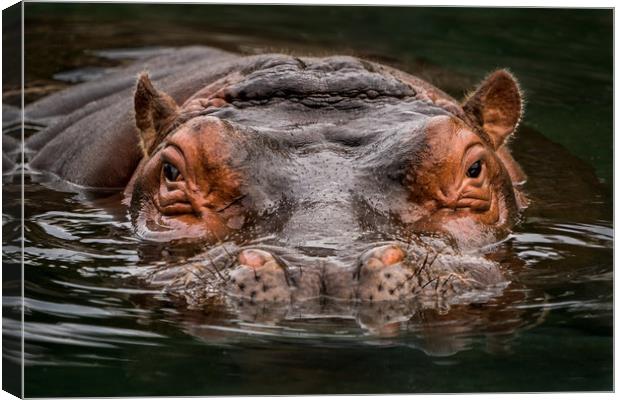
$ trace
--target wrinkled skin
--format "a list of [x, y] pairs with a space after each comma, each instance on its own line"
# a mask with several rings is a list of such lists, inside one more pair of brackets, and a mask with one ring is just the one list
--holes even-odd
[[[133, 99], [134, 115], [116, 115], [112, 104], [105, 115], [116, 122], [104, 143], [117, 147], [124, 161], [102, 181], [105, 163], [80, 171], [70, 162], [51, 161], [45, 146], [31, 162], [33, 168], [44, 169], [83, 186], [124, 186], [124, 196], [136, 234], [151, 241], [205, 244], [207, 248], [186, 267], [160, 270], [149, 277], [152, 283], [203, 298], [221, 295], [258, 302], [300, 303], [325, 298], [367, 302], [400, 301], [436, 296], [447, 297], [502, 286], [507, 282], [497, 264], [484, 258], [478, 249], [505, 239], [527, 201], [519, 189], [525, 178], [506, 145], [521, 117], [521, 93], [513, 76], [502, 70], [490, 74], [462, 104], [422, 80], [391, 68], [350, 57], [310, 58], [271, 55], [224, 60], [216, 73], [190, 89], [185, 82], [183, 94], [158, 89], [144, 72], [139, 76]], [[119, 132], [132, 130], [139, 143], [128, 148], [126, 137], [116, 141]], [[61, 133], [50, 147], [67, 144], [72, 133]]]

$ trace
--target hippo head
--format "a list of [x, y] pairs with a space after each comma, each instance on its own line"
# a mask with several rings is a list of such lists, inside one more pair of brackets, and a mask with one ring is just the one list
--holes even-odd
[[524, 178], [505, 145], [521, 118], [522, 102], [519, 87], [512, 75], [503, 70], [491, 73], [461, 105], [421, 80], [352, 58], [341, 58], [301, 60], [285, 57], [269, 63], [263, 62], [202, 89], [180, 106], [169, 96], [155, 89], [145, 73], [139, 79], [135, 96], [135, 114], [144, 156], [128, 189], [132, 222], [141, 236], [156, 240], [190, 238], [213, 242], [235, 237], [248, 240], [272, 234], [289, 246], [310, 246], [344, 249], [363, 236], [399, 238], [422, 234], [443, 234], [465, 247], [488, 243], [501, 239], [512, 225], [524, 200], [518, 189]]
[[[432, 270], [428, 269], [428, 238], [459, 252], [496, 242], [507, 235], [525, 201], [518, 188], [525, 178], [505, 145], [521, 118], [522, 98], [514, 77], [503, 69], [490, 74], [462, 104], [422, 80], [379, 65], [347, 57], [303, 60], [285, 56], [262, 57], [201, 89], [180, 105], [153, 86], [146, 74], [140, 76], [135, 94], [135, 117], [144, 156], [126, 190], [132, 223], [141, 237], [158, 241], [183, 240], [210, 244], [211, 251], [224, 243], [235, 243], [237, 255], [225, 269], [231, 274], [225, 281], [237, 295], [273, 299], [287, 298], [293, 285], [298, 296], [316, 297], [322, 294], [337, 298], [392, 299], [411, 296], [435, 281], [434, 289], [468, 287], [473, 281], [483, 286], [501, 281], [501, 274], [482, 259], [444, 259]], [[287, 265], [312, 266], [289, 274]]]

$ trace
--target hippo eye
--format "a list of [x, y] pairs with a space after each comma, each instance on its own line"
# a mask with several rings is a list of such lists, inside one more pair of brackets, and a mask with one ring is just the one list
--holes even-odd
[[470, 178], [476, 178], [480, 175], [482, 167], [482, 165], [481, 160], [478, 160], [469, 167], [466, 173], [466, 175]]
[[167, 162], [163, 164], [163, 172], [164, 176], [168, 181], [173, 182], [177, 180], [179, 178], [180, 174], [179, 170], [174, 166], [171, 164]]

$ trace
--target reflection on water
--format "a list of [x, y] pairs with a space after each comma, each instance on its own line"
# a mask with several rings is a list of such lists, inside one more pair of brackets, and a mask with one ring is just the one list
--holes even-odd
[[[230, 302], [193, 309], [179, 305], [179, 299], [143, 284], [140, 277], [161, 265], [182, 266], [193, 253], [188, 250], [139, 242], [133, 235], [122, 207], [113, 207], [93, 194], [77, 194], [48, 177], [27, 173], [25, 188], [25, 351], [27, 396], [69, 396], [253, 394], [596, 390], [611, 390], [612, 346], [613, 226], [611, 220], [611, 201], [589, 166], [532, 130], [523, 127], [513, 144], [516, 155], [530, 178], [527, 189], [533, 203], [515, 233], [488, 256], [502, 264], [512, 283], [492, 299], [469, 305], [378, 304], [362, 306], [329, 301], [305, 307], [267, 307]], [[127, 48], [127, 39], [112, 41], [118, 48], [91, 49], [86, 63], [51, 72], [46, 78], [69, 83], [93, 79], [114, 70], [110, 60], [123, 61], [163, 52], [165, 43], [143, 49]], [[20, 175], [15, 172], [3, 175], [3, 249], [4, 271], [17, 270], [21, 255], [19, 211]], [[18, 276], [7, 279], [3, 300], [4, 358], [19, 361], [21, 297], [7, 290], [18, 285]], [[259, 44], [225, 30], [211, 40], [241, 44], [260, 52]], [[537, 99], [538, 110], [556, 107], [557, 97]], [[374, 49], [385, 56], [399, 57], [390, 50]], [[568, 76], [546, 85], [567, 85]], [[5, 134], [15, 135], [20, 132], [5, 126]], [[435, 48], [446, 59], [450, 49]], [[83, 20], [74, 27], [79, 31], [86, 25]], [[600, 80], [599, 70], [588, 78]], [[590, 109], [589, 119], [601, 117]]]

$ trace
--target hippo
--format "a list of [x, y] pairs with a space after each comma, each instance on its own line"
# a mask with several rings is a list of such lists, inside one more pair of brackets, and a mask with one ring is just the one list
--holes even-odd
[[523, 114], [523, 97], [517, 79], [504, 68], [491, 73], [460, 102], [426, 81], [389, 66], [351, 56], [303, 57], [280, 54], [242, 56], [212, 49], [197, 47], [174, 50], [166, 55], [140, 61], [107, 78], [79, 85], [35, 102], [25, 109], [26, 119], [46, 126], [27, 140], [28, 169], [47, 174], [79, 191], [117, 192], [136, 236], [147, 243], [164, 243], [170, 247], [195, 246], [198, 250], [182, 265], [164, 266], [148, 273], [149, 284], [182, 294], [188, 299], [233, 299], [259, 304], [321, 302], [330, 299], [347, 302], [404, 302], [416, 299], [454, 298], [504, 288], [508, 280], [500, 265], [484, 254], [507, 237], [529, 203], [522, 189], [526, 177], [508, 148]]

